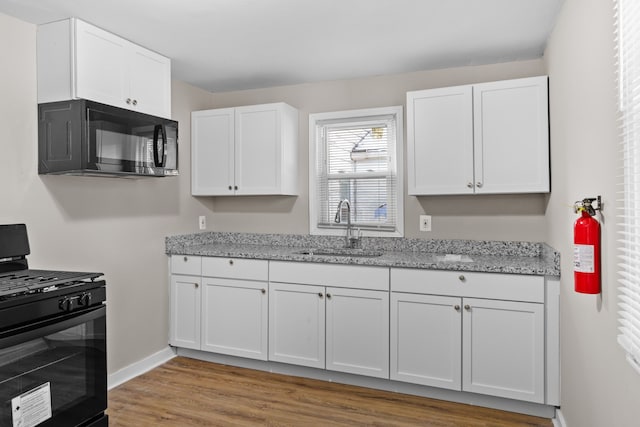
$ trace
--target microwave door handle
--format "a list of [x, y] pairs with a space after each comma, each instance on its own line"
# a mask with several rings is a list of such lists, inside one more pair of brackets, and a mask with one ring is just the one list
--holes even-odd
[[[153, 151], [154, 157], [154, 161], [155, 167], [164, 167], [165, 151], [166, 133], [163, 125], [156, 125], [154, 129]], [[161, 150], [161, 155], [157, 152], [159, 147]], [[158, 137], [161, 136], [161, 139]]]

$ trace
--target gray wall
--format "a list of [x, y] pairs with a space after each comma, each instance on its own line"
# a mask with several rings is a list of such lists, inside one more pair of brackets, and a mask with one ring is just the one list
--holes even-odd
[[104, 273], [108, 283], [108, 364], [111, 373], [167, 347], [168, 313], [167, 259], [164, 253], [164, 235], [195, 232], [197, 228], [196, 218], [209, 212], [209, 208], [190, 196], [189, 147], [190, 111], [207, 107], [211, 94], [180, 83], [173, 85], [173, 117], [180, 122], [180, 136], [185, 143], [180, 148], [182, 175], [178, 178], [127, 180], [108, 178], [41, 176], [37, 175], [37, 123], [35, 35], [37, 30], [34, 25], [0, 14], [0, 55], [3, 59], [0, 69], [0, 205], [0, 223], [23, 222], [27, 224], [31, 246], [30, 265], [35, 268], [67, 269], [99, 271]]
[[[550, 82], [552, 191], [547, 211], [547, 242], [562, 253], [561, 326], [561, 388], [562, 413], [569, 427], [636, 426], [640, 424], [640, 376], [626, 363], [624, 354], [616, 341], [617, 331], [616, 221], [617, 177], [620, 173], [621, 163], [616, 115], [616, 98], [612, 1], [597, 0], [566, 0], [548, 45], [545, 56]], [[602, 217], [602, 296], [576, 294], [573, 290], [572, 255], [572, 227], [576, 218], [569, 206], [576, 200], [597, 195], [603, 196], [604, 209]]]
[[[308, 234], [308, 115], [312, 113], [397, 105], [406, 105], [406, 91], [546, 74], [541, 59], [492, 65], [478, 66], [367, 78], [213, 94], [211, 107], [215, 108], [283, 101], [299, 108], [299, 197], [225, 197], [209, 198], [212, 209], [211, 227], [215, 230], [230, 231]], [[544, 218], [547, 196], [538, 194], [530, 195], [470, 196], [441, 196], [417, 197], [404, 195], [405, 236], [419, 238], [450, 238], [543, 241], [546, 229]], [[418, 232], [418, 216], [425, 213], [432, 215], [433, 232]]]

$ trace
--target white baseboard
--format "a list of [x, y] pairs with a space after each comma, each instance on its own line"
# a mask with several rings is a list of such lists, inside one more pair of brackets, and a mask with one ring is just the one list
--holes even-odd
[[554, 427], [567, 427], [567, 425], [562, 413], [560, 409], [556, 409], [556, 416], [552, 420]]
[[165, 363], [175, 357], [176, 357], [176, 353], [174, 349], [168, 346], [168, 347], [126, 367], [108, 376], [108, 388], [109, 390], [118, 386], [160, 365]]

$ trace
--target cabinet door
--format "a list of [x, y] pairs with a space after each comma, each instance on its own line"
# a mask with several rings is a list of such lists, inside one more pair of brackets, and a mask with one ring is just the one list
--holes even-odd
[[128, 68], [127, 64], [128, 56], [128, 46], [129, 42], [117, 36], [79, 20], [75, 20], [76, 24], [75, 63], [76, 68], [75, 83], [75, 97], [88, 99], [123, 108], [132, 108], [125, 103], [129, 95]]
[[267, 282], [261, 282], [229, 279], [203, 278], [202, 315], [202, 332], [201, 349], [207, 351], [262, 360], [267, 360], [267, 341], [268, 309]]
[[192, 127], [191, 131], [192, 145], [192, 195], [229, 195], [234, 194], [233, 185], [234, 165], [234, 108], [192, 112]]
[[464, 298], [463, 306], [463, 390], [471, 392], [497, 396], [540, 403], [544, 402], [544, 304]]
[[474, 109], [475, 184], [477, 193], [512, 193], [549, 192], [549, 141], [547, 76], [473, 85]]
[[201, 297], [200, 287], [201, 281], [200, 277], [192, 276], [172, 275], [170, 289], [170, 332], [169, 343], [174, 346], [179, 347], [195, 349], [200, 349]]
[[376, 291], [335, 288], [327, 288], [326, 299], [326, 369], [381, 378], [389, 378], [389, 293], [385, 291]]
[[145, 48], [131, 44], [128, 58], [130, 91], [128, 99], [133, 103], [127, 107], [144, 113], [167, 118], [171, 118], [171, 68], [169, 59]]
[[461, 298], [451, 297], [410, 294], [392, 292], [391, 297], [391, 379], [407, 382], [461, 391], [462, 342], [461, 331]]
[[235, 149], [235, 184], [237, 188], [236, 194], [244, 195], [279, 194], [282, 164], [281, 141], [281, 131], [280, 112], [276, 105], [270, 104], [260, 105], [236, 108], [235, 134], [236, 138]]
[[270, 283], [269, 290], [269, 360], [324, 369], [325, 365], [325, 287], [277, 283]]
[[407, 93], [408, 194], [413, 195], [448, 194], [470, 194], [474, 192], [473, 184], [473, 138], [472, 93], [471, 85], [412, 92]]

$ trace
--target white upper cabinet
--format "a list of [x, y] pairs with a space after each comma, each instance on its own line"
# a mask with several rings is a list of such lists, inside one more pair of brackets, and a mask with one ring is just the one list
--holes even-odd
[[50, 102], [80, 98], [167, 118], [171, 117], [171, 65], [169, 59], [108, 32], [75, 18], [39, 26], [37, 39], [38, 103]]
[[407, 93], [408, 179], [408, 191], [410, 195], [523, 193], [544, 193], [550, 191], [549, 168], [548, 92], [546, 76], [410, 92]]
[[241, 195], [297, 195], [297, 155], [298, 113], [296, 109], [284, 103], [273, 103], [240, 107], [198, 111], [192, 112], [192, 195], [200, 196]]

